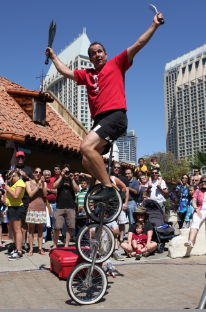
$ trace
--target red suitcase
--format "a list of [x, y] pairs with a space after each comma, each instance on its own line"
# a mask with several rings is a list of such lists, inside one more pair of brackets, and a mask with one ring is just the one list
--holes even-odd
[[49, 256], [50, 254], [50, 270], [53, 271], [59, 275], [59, 278], [67, 279], [68, 276], [72, 269], [78, 264], [82, 262], [86, 262], [78, 255], [75, 245], [70, 247], [62, 247], [51, 250]]

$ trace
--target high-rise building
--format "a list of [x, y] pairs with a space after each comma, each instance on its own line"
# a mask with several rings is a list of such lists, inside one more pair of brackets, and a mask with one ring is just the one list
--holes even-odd
[[[54, 94], [73, 115], [90, 131], [92, 124], [91, 120], [91, 116], [88, 103], [87, 91], [86, 86], [80, 86], [78, 87], [76, 82], [72, 80], [64, 78], [56, 69], [53, 63], [52, 63], [47, 74], [47, 76], [44, 81], [44, 91], [51, 90]], [[86, 30], [84, 27], [83, 33], [58, 54], [58, 58], [67, 66], [72, 70], [76, 69], [80, 69], [91, 68], [93, 67], [89, 60], [88, 54], [88, 50], [90, 42], [86, 34]]]
[[116, 144], [119, 150], [119, 160], [123, 162], [126, 162], [136, 165], [137, 146], [137, 141], [136, 132], [135, 130], [132, 130], [128, 131], [126, 136], [120, 137], [117, 141], [116, 139]]
[[206, 43], [204, 45], [177, 58], [166, 64], [164, 76], [164, 90], [165, 112], [166, 138], [166, 149], [174, 154], [176, 158], [181, 158], [187, 156], [193, 156], [196, 151], [199, 150], [206, 152], [206, 125], [205, 121], [206, 103]]

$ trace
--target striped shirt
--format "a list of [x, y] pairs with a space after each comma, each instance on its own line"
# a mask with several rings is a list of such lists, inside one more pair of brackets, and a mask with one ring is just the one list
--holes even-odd
[[[75, 202], [78, 206], [79, 207], [83, 205], [84, 207], [84, 200], [85, 196], [88, 191], [87, 189], [85, 190], [81, 190], [77, 193], [76, 197]], [[84, 211], [77, 213], [77, 216], [86, 216], [86, 213], [84, 209], [82, 210]]]

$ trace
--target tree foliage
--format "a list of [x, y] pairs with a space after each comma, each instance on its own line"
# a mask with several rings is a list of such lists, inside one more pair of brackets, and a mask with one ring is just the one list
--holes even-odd
[[206, 167], [206, 153], [200, 151], [196, 151], [196, 153], [195, 153], [193, 158], [189, 158], [190, 162], [190, 169], [198, 169], [200, 170], [204, 167]]
[[152, 157], [157, 157], [158, 161], [158, 163], [160, 166], [160, 171], [164, 180], [170, 180], [178, 182], [178, 181], [181, 177], [184, 174], [188, 174], [189, 168], [189, 161], [186, 159], [176, 159], [172, 153], [170, 152], [158, 152], [151, 155], [146, 155], [142, 157], [145, 159], [145, 163], [148, 168], [150, 167], [150, 162]]

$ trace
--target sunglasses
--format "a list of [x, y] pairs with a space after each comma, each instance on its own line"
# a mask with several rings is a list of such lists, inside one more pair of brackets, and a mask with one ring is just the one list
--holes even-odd
[[193, 171], [196, 172], [200, 172], [198, 171]]
[[21, 155], [16, 157], [18, 159], [22, 158], [23, 160], [24, 156]]
[[137, 216], [144, 216], [144, 214], [142, 213], [138, 213]]
[[120, 167], [118, 167], [114, 166], [114, 169], [120, 169]]
[[152, 174], [160, 174], [157, 172], [152, 172]]
[[202, 181], [202, 183], [206, 183], [206, 181]]
[[192, 180], [195, 181], [200, 181], [198, 180]]
[[73, 175], [75, 176], [79, 176], [79, 174], [74, 175], [76, 174]]
[[39, 171], [35, 171], [34, 173], [37, 174], [41, 174], [43, 172]]

